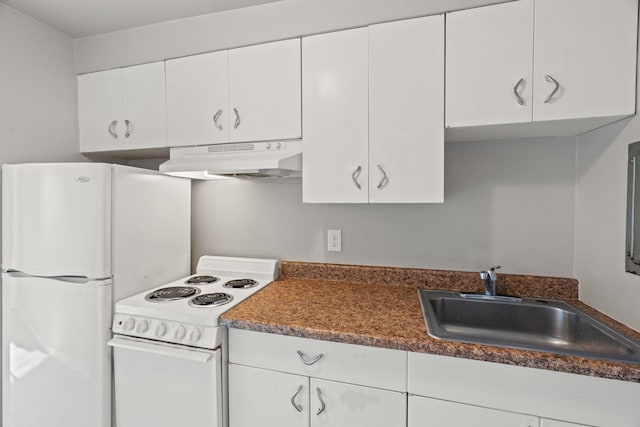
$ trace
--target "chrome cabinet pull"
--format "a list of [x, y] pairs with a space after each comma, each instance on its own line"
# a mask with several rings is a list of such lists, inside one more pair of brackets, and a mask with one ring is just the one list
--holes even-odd
[[125, 138], [129, 138], [131, 136], [132, 132], [131, 122], [129, 120], [125, 120], [126, 129]]
[[383, 186], [388, 182], [388, 178], [383, 168], [378, 164], [377, 167], [380, 172], [382, 175], [382, 177], [378, 185], [377, 186], [378, 189], [382, 189]]
[[316, 413], [316, 415], [320, 415], [326, 409], [326, 405], [322, 397], [321, 390], [318, 388], [316, 388], [317, 393], [321, 406]]
[[117, 124], [117, 120], [113, 120], [109, 125], [108, 127], [108, 131], [112, 138], [117, 139], [118, 137], [117, 133], [115, 131], [115, 127]]
[[220, 108], [215, 114], [213, 117], [213, 121], [215, 126], [220, 130], [224, 130], [223, 129], [222, 125], [218, 123], [218, 120], [223, 112], [222, 108], [221, 110]]
[[237, 108], [233, 108], [236, 118], [234, 125], [234, 129], [237, 129], [241, 123], [241, 119], [238, 111]]
[[362, 169], [360, 165], [354, 170], [354, 171], [352, 174], [352, 179], [356, 187], [360, 190], [361, 188], [361, 186], [358, 181], [358, 178]]
[[295, 400], [300, 392], [302, 391], [303, 387], [301, 384], [297, 389], [295, 393], [291, 398], [291, 403], [293, 406], [299, 413], [302, 412], [303, 408], [300, 404], [296, 403]]
[[559, 82], [549, 75], [545, 75], [545, 79], [546, 81], [554, 84], [554, 88], [552, 92], [545, 98], [544, 103], [548, 103], [554, 96], [557, 92], [559, 90], [560, 86]]
[[299, 350], [296, 352], [299, 358], [305, 365], [310, 366], [314, 364], [320, 360], [323, 356], [323, 354], [321, 353], [315, 357], [311, 359], [309, 359]]
[[521, 85], [525, 82], [523, 78], [521, 78], [516, 84], [513, 89], [513, 91], [519, 105], [524, 106], [524, 100], [518, 91]]

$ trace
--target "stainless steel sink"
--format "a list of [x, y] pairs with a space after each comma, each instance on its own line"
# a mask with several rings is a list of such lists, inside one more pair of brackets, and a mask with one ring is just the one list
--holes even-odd
[[640, 345], [634, 342], [591, 316], [568, 304], [559, 300], [499, 297], [442, 291], [418, 290], [429, 335], [434, 338], [532, 350], [634, 363], [640, 363]]

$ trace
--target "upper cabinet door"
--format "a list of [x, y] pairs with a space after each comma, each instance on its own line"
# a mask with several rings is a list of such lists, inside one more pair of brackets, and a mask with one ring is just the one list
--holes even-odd
[[228, 51], [221, 51], [166, 61], [167, 128], [167, 140], [169, 146], [201, 145], [228, 142], [230, 112], [228, 108]]
[[124, 148], [129, 149], [159, 147], [166, 147], [166, 107], [165, 84], [165, 66], [163, 61], [121, 69], [122, 85], [122, 117], [125, 125]]
[[355, 29], [307, 37], [303, 39], [303, 110], [304, 136], [303, 175], [303, 201], [309, 203], [366, 203], [368, 199], [368, 28]]
[[[446, 91], [447, 95], [446, 112], [446, 127], [457, 127], [528, 122], [532, 120], [533, 57], [532, 53], [533, 39], [533, 16], [534, 0], [522, 0], [513, 2], [456, 12], [447, 15], [446, 41]], [[571, 25], [563, 19], [565, 26]]]
[[292, 39], [283, 41], [229, 50], [229, 108], [230, 142], [284, 139], [296, 139], [301, 137], [301, 62], [300, 39]]
[[369, 201], [373, 203], [416, 203], [443, 202], [444, 188], [444, 15], [369, 26]]
[[635, 0], [536, 0], [535, 13], [535, 24], [534, 121], [607, 116], [629, 115], [635, 113], [635, 101], [637, 8], [639, 3]]
[[121, 102], [121, 88], [120, 69], [92, 73], [78, 76], [79, 129], [80, 145], [80, 151], [85, 152], [121, 149], [124, 138], [124, 125], [121, 118], [122, 107]]

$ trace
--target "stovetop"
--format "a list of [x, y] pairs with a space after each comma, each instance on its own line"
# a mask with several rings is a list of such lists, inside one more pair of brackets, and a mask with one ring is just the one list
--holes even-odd
[[218, 334], [210, 330], [217, 328], [220, 315], [260, 290], [277, 278], [278, 268], [278, 260], [203, 256], [199, 261], [195, 274], [124, 299], [116, 303], [113, 327], [114, 333], [140, 338], [150, 339], [199, 347], [209, 334]]

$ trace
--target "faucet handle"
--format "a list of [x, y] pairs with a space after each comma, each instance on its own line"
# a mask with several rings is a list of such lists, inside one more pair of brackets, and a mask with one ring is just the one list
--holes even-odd
[[499, 265], [496, 265], [492, 266], [489, 270], [490, 272], [494, 272], [496, 270], [501, 268], [501, 266]]

